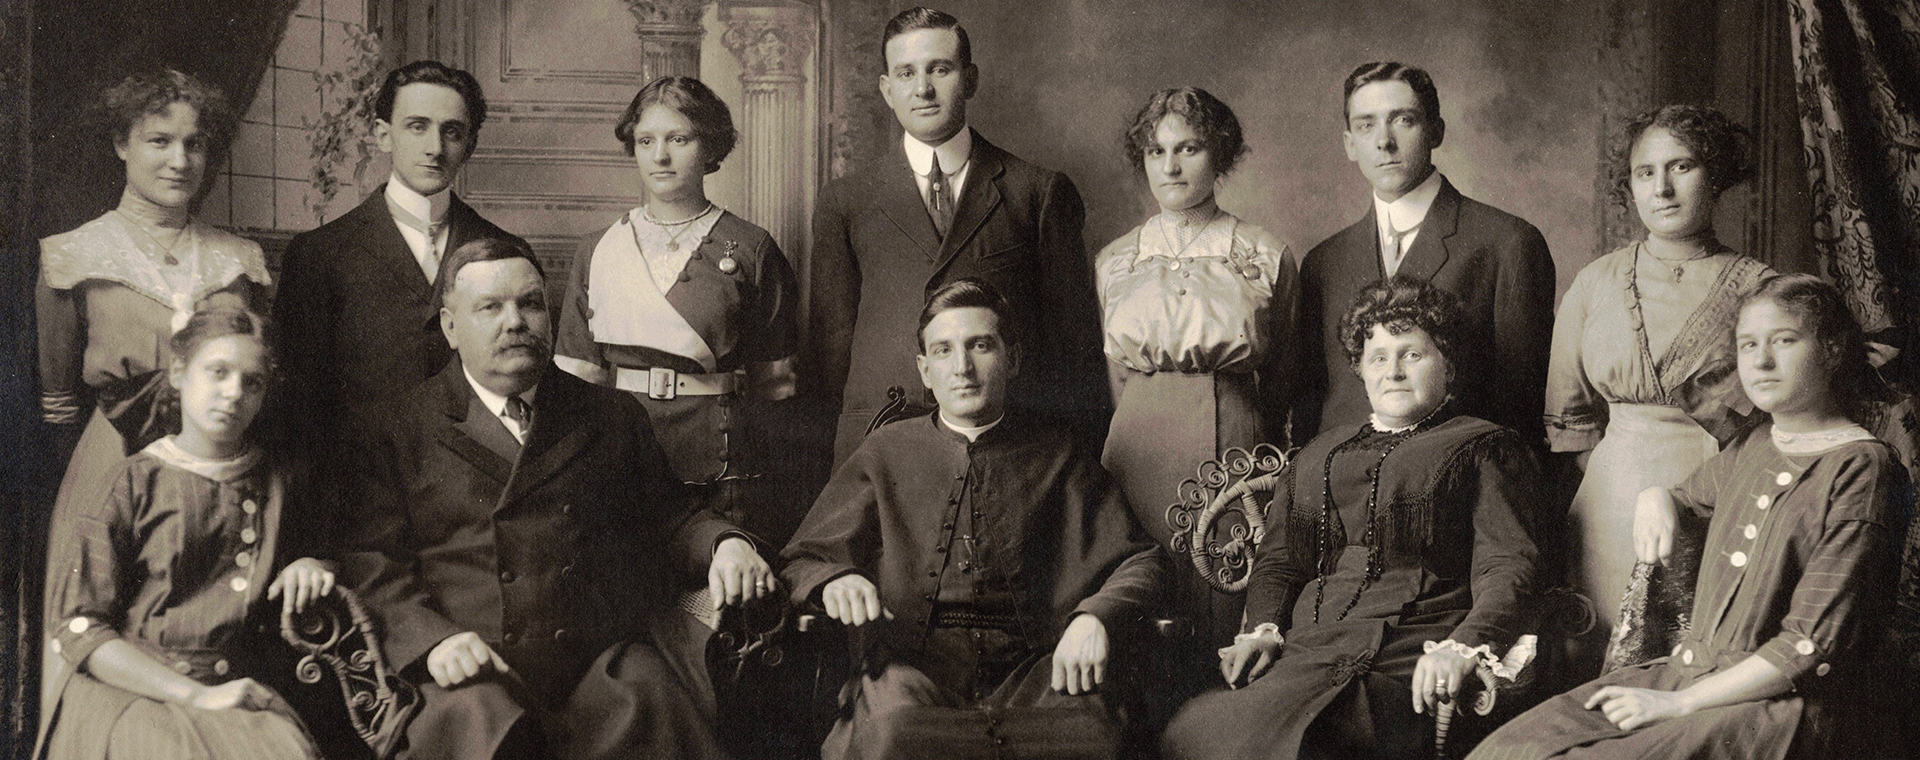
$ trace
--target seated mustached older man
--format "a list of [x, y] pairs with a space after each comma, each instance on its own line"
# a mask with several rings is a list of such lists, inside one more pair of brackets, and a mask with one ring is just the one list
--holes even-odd
[[820, 604], [861, 642], [860, 675], [842, 692], [842, 714], [823, 748], [824, 757], [974, 757], [1009, 750], [1021, 757], [1112, 757], [1119, 750], [1121, 723], [1111, 694], [1110, 641], [1151, 615], [1166, 573], [1162, 552], [1147, 539], [1093, 453], [1077, 447], [1065, 427], [1006, 413], [1007, 388], [1019, 366], [1019, 343], [1006, 301], [982, 281], [965, 279], [938, 289], [920, 316], [918, 372], [939, 403], [939, 412], [874, 430], [835, 475], [784, 552], [795, 602]]

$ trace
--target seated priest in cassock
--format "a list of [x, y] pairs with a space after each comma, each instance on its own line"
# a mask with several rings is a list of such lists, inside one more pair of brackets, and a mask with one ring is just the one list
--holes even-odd
[[1019, 368], [1019, 340], [1005, 300], [980, 280], [963, 279], [935, 291], [920, 317], [918, 371], [940, 406], [937, 412], [888, 424], [873, 431], [838, 470], [783, 553], [795, 603], [822, 605], [827, 615], [851, 627], [859, 673], [841, 692], [841, 714], [823, 747], [824, 758], [959, 757], [1114, 757], [1125, 724], [1113, 653], [1155, 613], [1166, 571], [1164, 555], [1150, 542], [1098, 462], [1098, 451], [1079, 448], [1065, 426], [1006, 412], [1007, 386]]
[[552, 336], [542, 272], [530, 249], [517, 240], [486, 239], [456, 248], [443, 268], [441, 323], [456, 356], [448, 367], [390, 407], [382, 426], [364, 436], [348, 490], [343, 574], [376, 613], [388, 661], [421, 689], [424, 707], [408, 728], [408, 758], [705, 758], [722, 756], [713, 726], [714, 696], [704, 665], [704, 629], [691, 615], [666, 602], [680, 571], [703, 574], [717, 606], [769, 594], [776, 580], [747, 535], [696, 504], [672, 471], [650, 428], [647, 412], [629, 393], [588, 384], [552, 364]]

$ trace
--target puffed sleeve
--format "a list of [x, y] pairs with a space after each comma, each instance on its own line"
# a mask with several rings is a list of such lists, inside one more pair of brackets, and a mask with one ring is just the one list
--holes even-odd
[[35, 306], [38, 330], [40, 394], [43, 418], [51, 424], [78, 425], [84, 421], [85, 389], [82, 378], [86, 333], [83, 293], [80, 289], [53, 289], [43, 270], [35, 287]]
[[749, 295], [751, 301], [746, 323], [751, 331], [742, 337], [750, 384], [755, 397], [767, 400], [782, 400], [794, 396], [798, 388], [793, 358], [798, 349], [797, 316], [798, 287], [791, 265], [771, 236], [763, 236], [754, 258], [759, 264], [758, 279]]
[[1533, 586], [1538, 553], [1532, 530], [1532, 497], [1544, 491], [1544, 482], [1530, 451], [1510, 432], [1495, 433], [1481, 455], [1460, 466], [1476, 468], [1469, 486], [1458, 498], [1473, 505], [1473, 548], [1471, 562], [1472, 609], [1449, 638], [1470, 648], [1485, 645], [1504, 650], [1526, 629], [1527, 617], [1523, 602]]
[[591, 331], [592, 308], [589, 299], [588, 283], [594, 250], [600, 235], [596, 233], [584, 239], [572, 262], [565, 291], [561, 298], [559, 322], [556, 330], [554, 363], [568, 373], [594, 384], [611, 385], [612, 375], [610, 366]]
[[1550, 449], [1555, 452], [1579, 452], [1593, 449], [1604, 435], [1608, 419], [1607, 402], [1589, 380], [1583, 364], [1582, 343], [1591, 292], [1600, 274], [1596, 267], [1590, 266], [1581, 271], [1562, 300], [1553, 329], [1544, 403], [1543, 421]]
[[136, 459], [128, 459], [117, 472], [106, 501], [94, 504], [67, 503], [54, 515], [51, 536], [56, 545], [49, 553], [65, 570], [51, 574], [47, 626], [54, 651], [76, 667], [83, 666], [93, 651], [107, 641], [120, 638], [119, 628], [125, 623], [124, 576], [138, 551], [134, 527], [138, 514], [145, 509], [146, 495], [150, 492]]
[[1871, 446], [1872, 455], [1856, 457], [1842, 464], [1830, 488], [1821, 537], [1807, 560], [1778, 633], [1758, 649], [1754, 655], [1778, 667], [1785, 677], [1798, 683], [1829, 674], [1832, 660], [1843, 660], [1867, 649], [1870, 613], [1887, 609], [1882, 602], [1896, 583], [1895, 528], [1890, 524], [1898, 510], [1895, 502], [1906, 492], [1906, 474], [1884, 446]]

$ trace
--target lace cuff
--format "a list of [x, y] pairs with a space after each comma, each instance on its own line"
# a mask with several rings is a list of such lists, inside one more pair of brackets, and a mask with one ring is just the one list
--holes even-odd
[[1269, 640], [1276, 644], [1284, 643], [1284, 637], [1276, 623], [1260, 623], [1251, 632], [1236, 634], [1233, 641], [1236, 645], [1250, 640], [1259, 639]]
[[1485, 644], [1475, 647], [1469, 647], [1451, 639], [1438, 642], [1428, 641], [1423, 644], [1424, 652], [1430, 653], [1444, 649], [1477, 662], [1480, 667], [1486, 668], [1499, 678], [1512, 680], [1524, 665], [1516, 666], [1510, 665], [1492, 653], [1490, 645]]

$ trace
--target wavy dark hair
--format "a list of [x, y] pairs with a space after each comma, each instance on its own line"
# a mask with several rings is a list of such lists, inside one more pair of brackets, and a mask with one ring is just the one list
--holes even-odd
[[132, 74], [104, 91], [99, 105], [104, 125], [116, 144], [125, 144], [135, 124], [148, 115], [163, 115], [173, 103], [183, 103], [194, 108], [198, 115], [197, 125], [205, 138], [209, 157], [224, 152], [232, 135], [235, 119], [231, 105], [222, 89], [173, 68]]
[[1398, 62], [1389, 61], [1367, 63], [1357, 66], [1343, 82], [1343, 126], [1350, 116], [1350, 104], [1354, 92], [1365, 85], [1382, 81], [1400, 81], [1406, 83], [1413, 91], [1428, 121], [1436, 123], [1441, 122], [1440, 102], [1436, 87], [1430, 75], [1423, 69]]
[[1631, 186], [1632, 168], [1632, 151], [1649, 128], [1660, 127], [1670, 132], [1695, 155], [1705, 170], [1710, 191], [1715, 199], [1725, 190], [1750, 178], [1755, 170], [1752, 161], [1752, 137], [1748, 129], [1715, 108], [1682, 104], [1673, 104], [1643, 112], [1630, 119], [1609, 149], [1608, 171], [1609, 195], [1613, 201], [1629, 211], [1635, 209]]
[[[1876, 405], [1891, 400], [1892, 390], [1886, 385], [1870, 362], [1866, 337], [1837, 287], [1812, 274], [1775, 274], [1762, 280], [1739, 300], [1739, 313], [1758, 301], [1769, 301], [1796, 318], [1821, 348], [1830, 372], [1830, 392], [1848, 418], [1863, 423], [1870, 418]], [[1729, 338], [1738, 350], [1737, 338], [1730, 334]]]
[[736, 145], [737, 135], [728, 106], [707, 86], [697, 79], [679, 76], [663, 76], [648, 83], [637, 93], [614, 128], [614, 135], [620, 140], [627, 155], [635, 155], [634, 130], [647, 107], [658, 104], [671, 108], [684, 116], [692, 123], [696, 138], [700, 141], [702, 162], [706, 174], [715, 173]]
[[453, 90], [460, 95], [467, 111], [471, 131], [477, 135], [487, 117], [487, 103], [479, 83], [471, 73], [433, 60], [418, 60], [390, 71], [376, 93], [373, 104], [375, 119], [391, 123], [398, 91], [406, 85], [418, 83], [436, 84]]
[[928, 324], [941, 313], [960, 308], [986, 308], [995, 315], [997, 328], [1003, 341], [1010, 347], [1019, 346], [1022, 342], [1018, 324], [1014, 319], [1011, 305], [992, 284], [976, 278], [963, 278], [943, 286], [934, 292], [921, 312], [916, 333], [920, 354], [926, 351], [924, 332]]
[[1357, 372], [1366, 341], [1375, 326], [1384, 327], [1389, 334], [1401, 335], [1415, 328], [1423, 329], [1444, 357], [1453, 358], [1453, 348], [1459, 339], [1462, 321], [1460, 299], [1448, 290], [1435, 286], [1424, 280], [1404, 275], [1396, 275], [1367, 285], [1355, 298], [1341, 319], [1339, 336], [1350, 366]]
[[943, 11], [918, 6], [901, 12], [888, 21], [884, 28], [882, 43], [882, 72], [888, 71], [890, 67], [885, 57], [885, 45], [895, 37], [922, 29], [943, 29], [953, 31], [958, 39], [958, 63], [963, 67], [973, 66], [969, 35], [957, 18]]
[[1197, 135], [1208, 153], [1216, 174], [1223, 177], [1232, 171], [1248, 151], [1240, 123], [1230, 107], [1204, 89], [1191, 87], [1165, 89], [1154, 93], [1135, 115], [1124, 135], [1124, 149], [1134, 172], [1144, 176], [1145, 171], [1144, 160], [1146, 152], [1153, 144], [1158, 126], [1169, 115], [1180, 115]]

